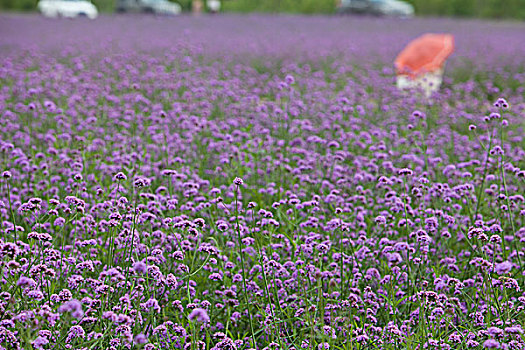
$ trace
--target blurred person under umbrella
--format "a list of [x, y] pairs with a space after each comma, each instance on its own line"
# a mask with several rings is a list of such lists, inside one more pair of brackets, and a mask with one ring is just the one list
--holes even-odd
[[428, 33], [421, 36], [410, 42], [401, 52], [395, 60], [395, 64], [397, 75], [397, 87], [400, 89], [408, 89], [417, 88], [422, 89], [427, 97], [439, 89], [443, 78], [444, 67], [446, 60], [452, 53], [454, 49], [454, 37], [449, 34], [432, 34]]

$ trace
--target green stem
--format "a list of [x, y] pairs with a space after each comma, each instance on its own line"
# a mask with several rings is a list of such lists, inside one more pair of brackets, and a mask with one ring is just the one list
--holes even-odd
[[13, 222], [14, 228], [14, 242], [16, 245], [17, 237], [17, 230], [15, 217], [11, 201], [10, 188], [9, 183], [10, 182], [6, 181], [7, 191], [8, 198], [10, 210]]
[[479, 204], [480, 204], [482, 199], [484, 186], [488, 168], [489, 157], [489, 153], [492, 146], [492, 140], [493, 142], [492, 133], [492, 129], [489, 133], [489, 144], [487, 148], [485, 164], [482, 177], [482, 182], [479, 189], [476, 203], [476, 207], [474, 216], [474, 220], [476, 220], [479, 208]]
[[257, 345], [254, 332], [251, 312], [250, 310], [247, 292], [246, 281], [246, 275], [244, 263], [244, 255], [242, 249], [242, 245], [240, 231], [239, 221], [238, 216], [239, 216], [238, 207], [238, 196], [239, 186], [235, 185], [235, 204], [236, 226], [236, 230], [238, 238], [238, 247], [241, 260], [242, 271], [243, 275], [243, 284], [245, 300], [247, 307], [249, 319], [251, 334], [253, 345], [256, 348]]

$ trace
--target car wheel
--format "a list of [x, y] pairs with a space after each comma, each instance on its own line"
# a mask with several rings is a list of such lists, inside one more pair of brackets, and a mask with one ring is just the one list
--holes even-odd
[[86, 13], [82, 12], [78, 13], [77, 17], [82, 18], [86, 18], [88, 17]]

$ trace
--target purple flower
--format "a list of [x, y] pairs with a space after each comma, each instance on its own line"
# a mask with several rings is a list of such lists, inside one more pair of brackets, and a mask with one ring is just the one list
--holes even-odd
[[236, 177], [233, 181], [234, 185], [239, 186], [243, 185], [243, 183], [244, 183], [242, 179], [238, 177]]
[[507, 327], [505, 328], [505, 332], [509, 334], [523, 334], [523, 329], [519, 325], [517, 326], [513, 326]]
[[139, 188], [147, 187], [151, 185], [151, 180], [147, 179], [149, 178], [141, 177], [139, 177], [134, 180], [134, 187]]
[[25, 276], [21, 276], [18, 281], [17, 284], [17, 286], [27, 286], [32, 287], [36, 286], [36, 282], [31, 278], [29, 278]]
[[189, 319], [193, 321], [196, 321], [201, 323], [205, 323], [210, 321], [210, 319], [206, 311], [207, 310], [205, 310], [201, 308], [197, 308], [193, 309], [189, 316]]
[[73, 339], [78, 338], [85, 338], [85, 332], [82, 326], [76, 325], [77, 326], [72, 326], [69, 331], [68, 335], [65, 342], [68, 343], [70, 343]]
[[513, 266], [511, 262], [507, 261], [505, 261], [501, 263], [497, 263], [495, 267], [495, 272], [500, 275], [506, 274], [510, 272], [511, 271]]
[[142, 273], [143, 274], [147, 272], [147, 266], [144, 262], [140, 261], [136, 262], [135, 262], [133, 266], [133, 270], [138, 273]]
[[497, 341], [493, 339], [488, 339], [483, 343], [483, 347], [489, 349], [499, 349], [500, 347], [500, 343]]
[[403, 168], [403, 169], [398, 170], [398, 174], [401, 175], [405, 175], [410, 176], [414, 173], [413, 172], [412, 170], [407, 168]]
[[490, 327], [487, 329], [487, 333], [492, 337], [496, 338], [503, 335], [503, 330], [497, 327]]
[[222, 275], [219, 273], [212, 273], [209, 277], [210, 280], [217, 281], [221, 281], [222, 279]]
[[140, 333], [141, 334], [136, 335], [134, 339], [135, 344], [143, 344], [147, 342], [147, 338], [144, 334]]
[[384, 216], [380, 215], [375, 218], [375, 222], [380, 225], [382, 225], [386, 224], [386, 218]]
[[61, 314], [62, 313], [70, 312], [72, 317], [79, 319], [83, 317], [84, 313], [82, 309], [82, 305], [81, 302], [75, 299], [71, 299], [60, 306], [58, 310]]
[[123, 173], [122, 172], [119, 172], [114, 176], [114, 180], [117, 181], [123, 181], [127, 180], [127, 176]]
[[503, 109], [509, 109], [510, 107], [510, 106], [507, 101], [503, 98], [498, 98], [498, 100], [494, 103], [494, 107], [500, 108]]
[[26, 293], [27, 297], [38, 300], [42, 300], [44, 297], [43, 293], [39, 290], [32, 290]]
[[44, 346], [48, 344], [49, 344], [49, 340], [46, 338], [42, 336], [38, 336], [32, 343], [33, 347], [36, 349], [43, 349]]
[[291, 85], [295, 83], [295, 80], [293, 76], [291, 75], [287, 75], [285, 78], [285, 82], [286, 84]]

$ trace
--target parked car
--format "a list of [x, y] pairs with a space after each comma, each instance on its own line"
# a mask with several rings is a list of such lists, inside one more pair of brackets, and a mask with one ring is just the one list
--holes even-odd
[[337, 13], [355, 13], [376, 15], [383, 16], [412, 17], [414, 16], [414, 8], [412, 5], [400, 0], [341, 0], [337, 9]]
[[96, 7], [88, 0], [42, 0], [38, 2], [37, 8], [44, 16], [49, 17], [65, 17], [69, 18], [80, 17], [86, 17], [92, 19], [96, 18], [98, 15], [98, 11]]
[[217, 13], [219, 12], [221, 7], [221, 3], [220, 0], [207, 0], [207, 6], [210, 13]]
[[171, 2], [167, 0], [117, 0], [116, 8], [116, 12], [122, 13], [127, 12], [135, 12], [150, 13], [172, 15], [176, 15], [181, 13], [182, 9], [180, 5], [176, 3]]

